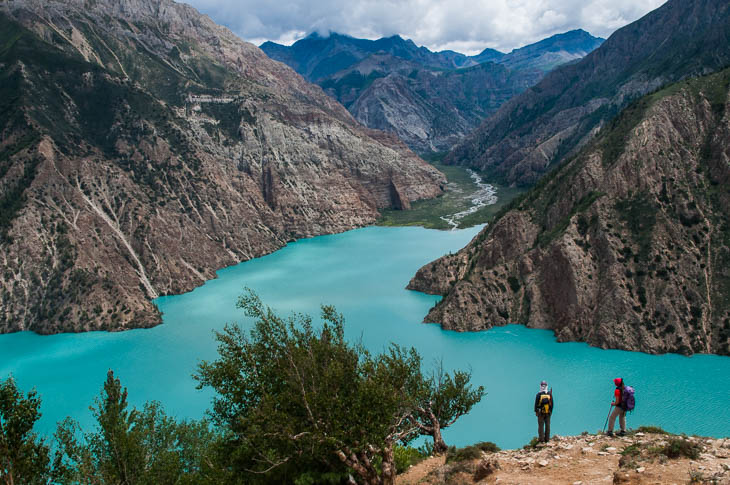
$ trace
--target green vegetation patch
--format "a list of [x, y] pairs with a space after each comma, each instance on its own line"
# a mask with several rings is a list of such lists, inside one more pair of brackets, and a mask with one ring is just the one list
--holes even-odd
[[646, 195], [642, 194], [634, 197], [616, 202], [615, 209], [623, 222], [630, 232], [635, 242], [639, 247], [639, 251], [636, 257], [636, 262], [644, 262], [648, 261], [651, 248], [653, 230], [656, 223], [657, 207], [650, 201]]
[[417, 448], [410, 446], [406, 446], [396, 445], [394, 448], [394, 458], [396, 469], [399, 474], [404, 472], [413, 466], [428, 458], [429, 454], [427, 450], [423, 448]]
[[606, 135], [599, 138], [598, 145], [602, 152], [602, 161], [605, 166], [609, 166], [616, 162], [623, 153], [627, 142], [631, 133], [637, 125], [641, 122], [650, 106], [655, 102], [656, 98], [651, 96], [647, 96], [641, 98], [628, 106], [601, 131]]
[[650, 426], [641, 426], [635, 430], [637, 431], [635, 432], [639, 432], [647, 434], [659, 434], [666, 435], [671, 434], [660, 427], [648, 425]]
[[647, 433], [658, 434], [662, 434], [669, 437], [667, 441], [652, 444], [642, 443], [637, 441], [624, 448], [621, 452], [621, 457], [618, 464], [622, 468], [634, 468], [642, 461], [653, 461], [657, 459], [661, 462], [665, 462], [668, 459], [677, 459], [686, 458], [691, 460], [695, 460], [699, 458], [703, 448], [698, 444], [683, 436], [673, 436], [666, 432], [660, 428], [652, 427], [642, 427]]
[[701, 451], [700, 446], [683, 437], [675, 437], [670, 439], [668, 443], [661, 448], [661, 453], [671, 459], [676, 459], [684, 457], [695, 460], [699, 458]]
[[[434, 199], [415, 201], [412, 205], [411, 210], [405, 211], [386, 209], [381, 211], [381, 217], [376, 224], [384, 226], [421, 226], [426, 228], [447, 230], [453, 227], [440, 217], [447, 217], [465, 210], [472, 206], [470, 195], [477, 191], [478, 187], [464, 167], [444, 165], [437, 162], [431, 162], [435, 167], [445, 174], [449, 183], [444, 194]], [[489, 222], [506, 206], [514, 199], [524, 192], [524, 189], [515, 188], [492, 184], [496, 189], [497, 203], [483, 207], [459, 220], [459, 228], [465, 228]]]
[[560, 219], [556, 225], [550, 229], [541, 232], [537, 240], [539, 246], [544, 247], [565, 232], [573, 216], [577, 214], [581, 214], [589, 209], [594, 202], [604, 195], [602, 192], [593, 191], [580, 199], [573, 207], [568, 215]]
[[500, 448], [495, 444], [491, 442], [482, 442], [462, 448], [450, 447], [446, 455], [446, 464], [457, 462], [470, 461], [481, 458], [482, 453], [494, 453], [500, 451]]

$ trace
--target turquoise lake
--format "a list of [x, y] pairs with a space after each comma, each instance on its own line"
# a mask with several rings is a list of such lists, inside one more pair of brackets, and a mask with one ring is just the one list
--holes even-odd
[[443, 332], [439, 326], [419, 323], [438, 298], [403, 289], [420, 266], [446, 253], [462, 248], [479, 230], [437, 231], [411, 227], [395, 228], [371, 227], [340, 234], [298, 241], [273, 254], [219, 271], [218, 278], [187, 294], [157, 299], [165, 323], [152, 329], [112, 333], [101, 332], [40, 336], [26, 332], [0, 336], [0, 379], [12, 374], [23, 391], [35, 387], [43, 399], [43, 416], [37, 431], [52, 434], [56, 422], [70, 415], [87, 427], [92, 423], [88, 408], [99, 393], [108, 369], [113, 369], [128, 389], [131, 403], [138, 406], [151, 399], [162, 402], [167, 412], [178, 417], [202, 418], [211, 398], [210, 392], [197, 390], [191, 376], [200, 360], [216, 358], [216, 345], [211, 332], [229, 322], [250, 323], [234, 305], [244, 285], [255, 290], [266, 303], [284, 314], [294, 311], [318, 315], [320, 304], [334, 304], [346, 317], [348, 338], [361, 340], [371, 351], [383, 351], [390, 342], [417, 347], [428, 367], [441, 358], [447, 368], [472, 368], [474, 383], [484, 385], [488, 395], [470, 414], [445, 431], [447, 444], [463, 445], [490, 440], [505, 448], [520, 447], [536, 434], [536, 420], [531, 410], [540, 379], [547, 379], [554, 391], [553, 433], [564, 435], [602, 429], [613, 391], [612, 378], [621, 376], [636, 389], [637, 410], [628, 417], [629, 426], [658, 425], [672, 432], [716, 436], [730, 436], [730, 358], [704, 355], [689, 358], [677, 355], [654, 356], [640, 353], [601, 350], [578, 343], [556, 343], [553, 333], [514, 325], [478, 333]]

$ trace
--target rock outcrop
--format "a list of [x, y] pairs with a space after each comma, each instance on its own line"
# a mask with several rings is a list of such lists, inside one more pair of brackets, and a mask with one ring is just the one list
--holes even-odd
[[373, 41], [334, 34], [324, 37], [314, 34], [288, 47], [270, 42], [264, 43], [261, 47], [271, 58], [284, 62], [311, 81], [317, 83], [331, 96], [347, 107], [357, 120], [369, 127], [394, 133], [412, 148], [420, 152], [446, 151], [477, 127], [484, 118], [494, 113], [503, 103], [536, 83], [550, 70], [559, 65], [580, 59], [604, 42], [581, 29], [554, 36], [505, 54], [489, 48], [476, 56], [468, 56], [450, 51], [434, 52], [396, 36]]
[[522, 323], [530, 327], [554, 330], [559, 341], [583, 341], [595, 346], [648, 352], [711, 353], [730, 355], [730, 223], [727, 216], [730, 210], [730, 110], [728, 105], [730, 70], [676, 84], [643, 98], [628, 108], [590, 145], [543, 180], [458, 253], [444, 257], [420, 269], [408, 288], [445, 296], [426, 318], [426, 322], [438, 322], [445, 328], [471, 332], [509, 323]]
[[522, 449], [482, 452], [480, 458], [448, 461], [448, 455], [434, 456], [412, 467], [397, 477], [397, 485], [444, 485], [472, 483], [570, 485], [609, 484], [702, 483], [730, 484], [730, 439], [720, 439], [669, 435], [654, 426], [632, 431], [623, 437], [609, 437], [604, 435], [554, 436], [546, 445], [526, 446]]
[[374, 222], [380, 209], [438, 195], [445, 180], [441, 174], [414, 155], [394, 136], [364, 128], [340, 105], [291, 70], [188, 6], [168, 0], [11, 0], [0, 3], [0, 256], [0, 332], [27, 330], [43, 333], [145, 327], [160, 323], [160, 317], [150, 298], [188, 291], [215, 276], [216, 269], [274, 251], [294, 239], [342, 231]]
[[487, 172], [504, 183], [531, 186], [544, 174], [568, 158], [594, 137], [600, 128], [634, 100], [665, 85], [693, 76], [709, 74], [730, 65], [730, 6], [725, 0], [671, 0], [641, 19], [618, 30], [597, 49], [578, 62], [560, 67], [552, 71], [533, 87], [512, 99], [451, 151], [443, 163], [467, 166]]

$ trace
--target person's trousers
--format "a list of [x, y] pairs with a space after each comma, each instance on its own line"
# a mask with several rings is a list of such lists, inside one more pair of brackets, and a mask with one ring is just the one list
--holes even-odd
[[615, 406], [613, 411], [610, 416], [608, 426], [608, 431], [612, 432], [614, 428], [616, 418], [618, 415], [619, 419], [620, 429], [624, 431], [626, 430], [625, 415], [625, 410], [618, 406]]
[[538, 419], [538, 435], [539, 441], [544, 442], [549, 441], [550, 435], [550, 421], [551, 415], [549, 414], [545, 415], [540, 413], [537, 417]]

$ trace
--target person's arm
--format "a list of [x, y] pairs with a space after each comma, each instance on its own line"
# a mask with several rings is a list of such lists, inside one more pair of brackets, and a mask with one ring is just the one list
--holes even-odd
[[537, 393], [535, 399], [534, 407], [534, 411], [537, 415], [539, 411], [539, 401], [540, 393]]
[[621, 403], [620, 402], [621, 393], [620, 389], [616, 388], [614, 392], [614, 400], [611, 404], [611, 406], [616, 406]]
[[554, 406], [554, 396], [551, 388], [550, 393], [550, 398], [551, 396], [550, 403], [550, 413], [552, 413]]

